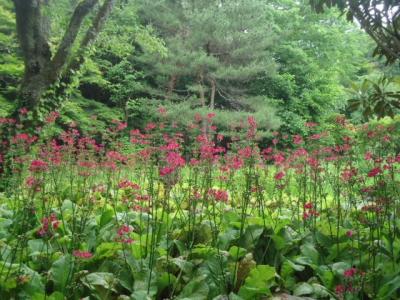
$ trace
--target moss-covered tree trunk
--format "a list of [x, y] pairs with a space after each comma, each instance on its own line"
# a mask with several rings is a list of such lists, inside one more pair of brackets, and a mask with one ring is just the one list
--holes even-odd
[[47, 5], [47, 1], [39, 0], [13, 0], [15, 7], [17, 31], [25, 66], [24, 76], [20, 88], [18, 108], [23, 107], [35, 112], [44, 93], [63, 76], [70, 77], [71, 71], [79, 68], [83, 61], [84, 52], [84, 48], [91, 45], [98, 35], [111, 12], [116, 0], [106, 0], [97, 12], [96, 16], [84, 37], [81, 43], [79, 52], [74, 56], [72, 54], [72, 49], [85, 18], [95, 7], [99, 1], [97, 0], [82, 0], [76, 7], [71, 17], [63, 37], [54, 54], [51, 52], [49, 40], [50, 21], [43, 13], [43, 7]]

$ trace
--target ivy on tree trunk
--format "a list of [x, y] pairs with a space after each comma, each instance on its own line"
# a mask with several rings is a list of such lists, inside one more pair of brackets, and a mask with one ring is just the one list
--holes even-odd
[[24, 76], [20, 88], [18, 108], [25, 107], [35, 112], [44, 93], [62, 77], [62, 82], [67, 84], [71, 82], [71, 74], [80, 68], [84, 60], [84, 52], [86, 48], [92, 45], [100, 32], [105, 22], [108, 18], [115, 4], [116, 0], [106, 0], [101, 7], [97, 10], [96, 15], [83, 38], [77, 53], [73, 54], [72, 49], [85, 19], [94, 9], [100, 0], [83, 0], [75, 7], [63, 37], [54, 54], [52, 53], [49, 40], [50, 22], [47, 16], [43, 14], [43, 6], [47, 5], [47, 1], [39, 0], [13, 0], [15, 7], [17, 31], [25, 66]]

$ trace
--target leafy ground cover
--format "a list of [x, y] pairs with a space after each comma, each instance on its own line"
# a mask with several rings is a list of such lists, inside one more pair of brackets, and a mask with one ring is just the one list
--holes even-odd
[[399, 152], [400, 122], [393, 122], [355, 126], [339, 115], [322, 125], [306, 123], [308, 133], [303, 136], [283, 136], [276, 132], [271, 144], [260, 146], [257, 137], [257, 124], [253, 117], [232, 129], [236, 134], [228, 138], [218, 134], [213, 122], [214, 114], [199, 116], [184, 129], [163, 122], [167, 111], [161, 108], [157, 123], [149, 123], [144, 131], [134, 130], [127, 132], [125, 123], [117, 122], [102, 135], [82, 136], [74, 123], [54, 137], [57, 113], [50, 114], [44, 127], [34, 134], [18, 129], [13, 119], [1, 119], [2, 124], [8, 128], [8, 154], [1, 158], [6, 164], [3, 184], [6, 188], [0, 199], [0, 299], [7, 299], [225, 299], [296, 299], [301, 296], [316, 299], [396, 299], [400, 297], [399, 183], [400, 157]]

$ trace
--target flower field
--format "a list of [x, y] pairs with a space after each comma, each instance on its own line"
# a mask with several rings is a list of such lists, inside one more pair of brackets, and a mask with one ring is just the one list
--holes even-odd
[[116, 121], [102, 136], [91, 134], [83, 135], [74, 123], [61, 131], [54, 126], [59, 114], [53, 113], [48, 116], [46, 125], [37, 132], [24, 132], [10, 119], [0, 119], [9, 139], [3, 142], [3, 148], [7, 147], [7, 154], [1, 157], [3, 172], [8, 174], [4, 193], [0, 194], [0, 299], [138, 299], [235, 300], [274, 299], [400, 299], [400, 192], [399, 183], [400, 161], [400, 124], [394, 121], [355, 126], [339, 115], [323, 125], [306, 123], [308, 135], [285, 136], [275, 131], [268, 144], [259, 143], [256, 120], [250, 117], [233, 129], [236, 135], [224, 137], [213, 123], [214, 114], [199, 116], [183, 129], [162, 119], [167, 112], [161, 108], [159, 121], [148, 124], [144, 130], [128, 130], [125, 123]]

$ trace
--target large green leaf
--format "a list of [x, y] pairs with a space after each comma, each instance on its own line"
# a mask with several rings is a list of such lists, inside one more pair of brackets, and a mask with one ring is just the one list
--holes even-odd
[[180, 294], [176, 299], [183, 300], [206, 300], [208, 296], [209, 291], [209, 287], [206, 283], [204, 275], [196, 278], [192, 280], [185, 286]]
[[311, 260], [312, 264], [317, 265], [318, 265], [319, 261], [319, 254], [318, 252], [312, 244], [308, 243], [307, 243], [301, 246], [301, 252], [303, 255]]
[[246, 300], [252, 300], [256, 299], [260, 296], [265, 295], [271, 295], [270, 288], [275, 284], [275, 280], [276, 272], [274, 267], [267, 265], [259, 265], [255, 267], [257, 268], [252, 269], [249, 274], [245, 281], [245, 284], [240, 288], [239, 292], [239, 296]]
[[297, 296], [311, 295], [312, 294], [314, 290], [312, 286], [309, 284], [304, 282], [299, 284], [294, 288], [293, 293], [296, 297]]
[[397, 276], [388, 282], [383, 285], [379, 290], [378, 293], [378, 299], [384, 300], [385, 299], [391, 299], [392, 296], [400, 291], [400, 277], [399, 275]]
[[117, 280], [114, 274], [105, 272], [94, 272], [96, 273], [91, 273], [82, 278], [81, 280], [85, 285], [91, 289], [96, 289], [99, 287], [101, 287], [107, 290], [111, 291], [116, 292], [115, 286], [117, 282]]
[[55, 289], [59, 291], [64, 291], [70, 279], [72, 278], [73, 274], [72, 274], [74, 266], [74, 260], [72, 256], [68, 254], [62, 256], [57, 260], [54, 262], [50, 270], [50, 276], [51, 278], [54, 282]]

